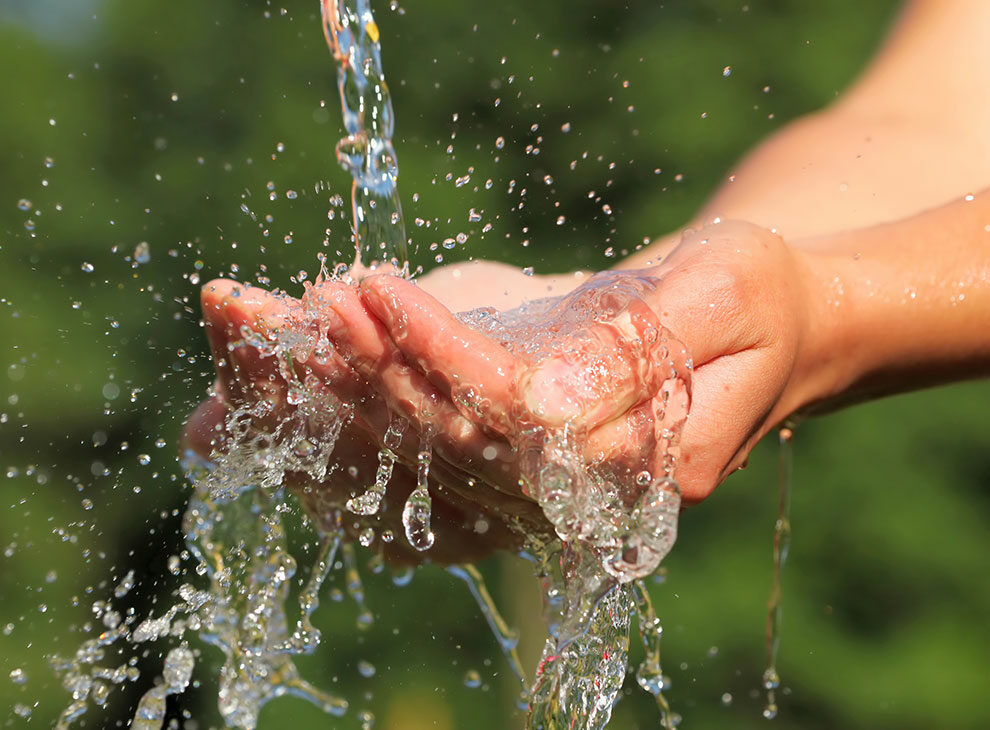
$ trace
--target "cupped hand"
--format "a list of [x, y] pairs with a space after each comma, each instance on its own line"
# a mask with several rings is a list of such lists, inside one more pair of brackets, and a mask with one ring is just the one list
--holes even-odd
[[[284, 480], [299, 494], [311, 515], [327, 529], [342, 529], [355, 538], [371, 526], [388, 559], [394, 562], [417, 562], [425, 558], [439, 563], [461, 563], [474, 560], [496, 549], [520, 549], [520, 528], [509, 530], [508, 523], [546, 529], [537, 507], [522, 500], [480, 489], [476, 495], [469, 486], [472, 478], [455, 465], [434, 458], [428, 479], [433, 500], [431, 526], [436, 536], [435, 544], [426, 554], [413, 550], [404, 537], [401, 518], [404, 502], [416, 486], [422, 435], [404, 426], [339, 354], [325, 334], [336, 318], [326, 301], [351, 290], [345, 284], [321, 284], [310, 288], [301, 300], [220, 279], [205, 286], [202, 292], [204, 321], [218, 374], [212, 395], [189, 417], [182, 445], [208, 458], [216, 458], [246, 436], [299, 441], [308, 451], [335, 444], [325, 474], [312, 469], [313, 457], [302, 467], [293, 449]], [[365, 492], [380, 469], [379, 453], [390, 424], [402, 437], [394, 447], [397, 457], [380, 510], [371, 515], [356, 515], [346, 509], [348, 500]]]
[[[461, 469], [504, 494], [526, 494], [526, 442], [532, 431], [568, 429], [580, 435], [586, 463], [609, 473], [614, 480], [632, 484], [641, 473], [664, 476], [675, 457], [674, 473], [687, 503], [704, 500], [730, 472], [743, 465], [751, 448], [762, 436], [809, 399], [816, 372], [810, 320], [812, 277], [802, 256], [769, 231], [743, 223], [727, 222], [686, 233], [680, 245], [659, 265], [645, 270], [604, 272], [590, 279], [566, 296], [500, 315], [484, 311], [460, 318], [416, 285], [391, 277], [371, 277], [328, 302], [336, 315], [337, 350], [388, 406], [421, 432], [433, 432], [438, 452]], [[691, 406], [675, 449], [670, 440], [681, 416], [665, 406], [690, 379]]]
[[[581, 447], [580, 463], [564, 463], [564, 471], [591, 468], [625, 490], [619, 496], [628, 508], [650, 483], [674, 474], [687, 503], [700, 501], [741, 464], [761, 436], [807, 401], [814, 390], [816, 353], [810, 325], [812, 279], [805, 258], [770, 232], [744, 223], [723, 223], [689, 233], [660, 265], [643, 270], [602, 272], [564, 295], [533, 302], [504, 313], [491, 307], [456, 316], [441, 300], [458, 307], [498, 300], [511, 303], [559, 291], [569, 279], [527, 281], [497, 265], [477, 264], [424, 277], [418, 285], [390, 276], [371, 276], [357, 286], [325, 282], [309, 288], [300, 301], [227, 282], [213, 282], [203, 290], [204, 316], [219, 370], [216, 395], [196, 412], [187, 429], [188, 442], [205, 455], [222, 441], [222, 415], [243, 403], [265, 400], [275, 404], [254, 426], [268, 429], [295, 409], [292, 387], [352, 409], [334, 453], [342, 467], [323, 481], [290, 474], [315, 515], [339, 515], [353, 532], [368, 523], [343, 507], [375, 480], [376, 458], [390, 424], [405, 424], [396, 467], [376, 526], [390, 525], [397, 538], [387, 548], [401, 560], [410, 556], [398, 522], [404, 500], [414, 486], [418, 456], [427, 444], [433, 455], [429, 480], [434, 500], [436, 544], [426, 557], [443, 562], [460, 562], [494, 548], [522, 548], [528, 533], [546, 534], [549, 525], [533, 498], [549, 433]], [[317, 441], [330, 425], [313, 413], [307, 421]], [[263, 342], [282, 341], [281, 356], [267, 355]], [[262, 339], [245, 347], [244, 332]]]

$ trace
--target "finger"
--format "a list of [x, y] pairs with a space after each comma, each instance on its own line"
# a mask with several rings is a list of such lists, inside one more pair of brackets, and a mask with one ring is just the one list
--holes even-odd
[[742, 466], [755, 443], [774, 425], [766, 420], [780, 396], [780, 390], [767, 375], [766, 359], [761, 350], [748, 350], [741, 353], [717, 359], [695, 371], [692, 407], [682, 432], [680, 452], [675, 471], [686, 503], [697, 503], [704, 499], [731, 473]]
[[662, 392], [590, 432], [584, 445], [584, 457], [588, 463], [603, 473], [616, 484], [623, 488], [622, 493], [629, 507], [646, 486], [661, 478], [677, 478], [676, 461], [679, 451], [680, 435], [688, 414], [690, 403], [688, 384], [680, 380], [672, 380], [665, 384]]
[[[639, 292], [620, 281], [613, 286], [598, 284], [569, 304], [569, 308], [594, 321], [569, 336], [554, 348], [559, 353], [540, 362], [520, 379], [519, 391], [527, 409], [547, 425], [558, 427], [568, 424], [579, 428], [592, 429], [617, 417], [656, 394], [668, 379], [688, 376], [687, 354], [683, 346], [673, 340]], [[587, 296], [591, 302], [581, 301]]]
[[362, 300], [371, 312], [384, 326], [389, 336], [407, 359], [416, 366], [437, 389], [449, 396], [458, 408], [497, 432], [504, 434], [513, 432], [514, 386], [521, 362], [494, 340], [456, 320], [452, 314], [435, 299], [407, 281], [393, 277], [374, 276], [363, 280], [360, 287]]
[[442, 457], [510, 492], [515, 491], [517, 482], [511, 448], [504, 440], [490, 436], [479, 425], [463, 415], [445, 395], [421, 373], [411, 367], [394, 343], [382, 323], [368, 312], [354, 289], [342, 286], [333, 288], [324, 293], [324, 302], [335, 314], [329, 322], [329, 335], [344, 358], [364, 379], [366, 389], [378, 392], [392, 410], [411, 423], [420, 434], [428, 434], [433, 440], [433, 445]]
[[222, 395], [231, 402], [241, 402], [250, 397], [269, 392], [279, 370], [271, 348], [275, 336], [287, 323], [289, 308], [285, 298], [276, 296], [256, 287], [246, 287], [233, 281], [220, 279], [210, 282], [201, 291], [203, 318], [219, 376]]

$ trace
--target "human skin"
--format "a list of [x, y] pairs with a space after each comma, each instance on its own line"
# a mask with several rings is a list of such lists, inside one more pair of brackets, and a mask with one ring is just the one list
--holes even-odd
[[[742, 464], [757, 441], [784, 420], [887, 394], [990, 373], [990, 192], [982, 192], [902, 221], [820, 238], [795, 248], [768, 230], [747, 223], [723, 222], [693, 231], [658, 265], [624, 274], [658, 282], [642, 301], [693, 357], [691, 412], [683, 429], [676, 475], [687, 503], [704, 500], [723, 479]], [[393, 368], [413, 368], [448, 398], [461, 383], [471, 383], [491, 402], [490, 414], [533, 412], [532, 402], [554, 402], [548, 413], [564, 415], [534, 419], [550, 427], [568, 419], [589, 429], [589, 452], [605, 462], [628, 449], [623, 422], [657, 391], [636, 380], [591, 384], [602, 391], [577, 401], [564, 385], [582, 379], [593, 361], [577, 347], [566, 365], [540, 380], [550, 361], [532, 363], [511, 355], [497, 343], [470, 331], [436, 300], [412, 284], [380, 275], [359, 285], [364, 314], [351, 305], [345, 319], [352, 328], [362, 315], [382, 321], [399, 356], [389, 358]], [[369, 364], [358, 348], [344, 344], [348, 359], [389, 403], [410, 399], [387, 371]], [[515, 443], [514, 421], [483, 415], [478, 419], [487, 433]], [[619, 348], [611, 355], [616, 374], [636, 367]], [[606, 318], [590, 317], [588, 329], [613, 327]], [[583, 404], [604, 402], [614, 407], [592, 410]], [[542, 388], [538, 397], [532, 392], [536, 381]], [[467, 418], [478, 415], [461, 408]]]
[[[656, 443], [635, 437], [643, 406], [657, 397], [665, 378], [642, 373], [643, 350], [623, 346], [618, 339], [644, 338], [648, 327], [666, 327], [693, 358], [691, 413], [684, 426], [675, 474], [687, 503], [700, 501], [745, 460], [755, 443], [784, 419], [902, 390], [990, 373], [990, 190], [896, 223], [828, 236], [795, 248], [773, 233], [748, 223], [722, 222], [686, 234], [680, 245], [657, 266], [590, 279], [561, 302], [576, 309], [588, 291], [609, 291], [624, 279], [655, 283], [621, 305], [619, 313], [592, 315], [565, 350], [567, 357], [525, 358], [461, 323], [441, 302], [416, 285], [386, 274], [368, 277], [358, 286], [326, 282], [310, 291], [336, 353], [329, 366], [306, 364], [341, 400], [360, 403], [354, 424], [366, 440], [374, 444], [393, 415], [403, 418], [415, 433], [431, 432], [439, 472], [450, 476], [447, 487], [455, 496], [506, 516], [521, 507], [520, 470], [512, 449], [532, 422], [550, 428], [572, 423], [587, 435], [586, 457], [600, 464], [647, 464]], [[204, 288], [204, 307], [212, 329], [236, 329], [242, 322], [261, 329], [281, 326], [287, 301], [261, 293], [231, 297], [235, 284], [221, 281]], [[220, 367], [220, 392], [229, 400], [241, 399], [229, 368]], [[470, 385], [485, 408], [464, 402], [457, 394]], [[406, 440], [402, 456], [413, 463], [419, 439]], [[257, 357], [221, 349], [213, 335], [217, 357]], [[245, 378], [253, 383], [277, 377], [264, 369]], [[603, 349], [608, 363], [608, 377], [596, 376]], [[471, 479], [488, 489], [457, 490]]]
[[[979, 193], [990, 169], [990, 100], [984, 70], [990, 47], [990, 4], [963, 0], [944, 2], [924, 0], [910, 4], [883, 50], [851, 90], [830, 108], [794, 123], [756, 149], [685, 229], [663, 238], [623, 262], [629, 277], [657, 282], [654, 291], [637, 303], [680, 341], [694, 359], [692, 411], [684, 427], [676, 473], [687, 502], [700, 501], [745, 460], [754, 443], [785, 418], [830, 409], [871, 397], [987, 373], [990, 348], [988, 193]], [[337, 354], [337, 373], [325, 375], [378, 404], [363, 433], [372, 454], [392, 412], [402, 415], [414, 430], [430, 425], [439, 459], [455, 481], [472, 478], [489, 487], [461, 495], [470, 500], [509, 499], [509, 511], [522, 508], [518, 468], [512, 461], [513, 423], [495, 420], [449, 398], [453, 386], [469, 381], [507, 413], [524, 411], [539, 363], [523, 362], [464, 329], [450, 312], [484, 305], [506, 310], [536, 297], [565, 296], [577, 288], [598, 285], [587, 273], [532, 278], [504, 265], [479, 262], [440, 269], [420, 279], [418, 287], [388, 277], [369, 277], [358, 289], [336, 284], [322, 292]], [[610, 453], [629, 459], [629, 445], [616, 438], [638, 407], [656, 396], [656, 383], [625, 381], [626, 391], [607, 393], [623, 410], [568, 414], [588, 428], [590, 456], [607, 460]], [[220, 306], [214, 294], [230, 283], [213, 284], [204, 289], [204, 308], [213, 307], [215, 322], [257, 315], [246, 299]], [[193, 419], [192, 430], [208, 433], [210, 421]], [[581, 373], [557, 373], [558, 380], [581, 380]], [[483, 458], [488, 446], [497, 447], [497, 460]], [[591, 317], [590, 327], [612, 327]], [[955, 114], [933, 113], [934, 108], [958, 110]]]

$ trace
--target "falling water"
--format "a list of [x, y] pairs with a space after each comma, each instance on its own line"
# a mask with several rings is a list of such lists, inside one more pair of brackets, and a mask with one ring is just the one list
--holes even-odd
[[399, 270], [408, 271], [407, 241], [397, 187], [398, 165], [393, 145], [394, 117], [391, 98], [382, 67], [378, 27], [372, 14], [369, 0], [321, 0], [322, 20], [326, 38], [337, 64], [338, 87], [346, 136], [337, 143], [336, 152], [338, 162], [352, 175], [352, 224], [356, 253], [355, 268], [369, 268], [376, 262], [390, 263]]
[[776, 694], [780, 681], [777, 665], [782, 609], [782, 573], [788, 554], [791, 536], [790, 513], [790, 500], [792, 481], [793, 427], [786, 426], [781, 428], [778, 435], [779, 445], [779, 488], [778, 513], [774, 528], [773, 547], [774, 566], [771, 591], [768, 603], [768, 611], [766, 623], [766, 659], [767, 665], [762, 678], [762, 684], [765, 691], [765, 704], [762, 716], [768, 719], [774, 719], [778, 712]]

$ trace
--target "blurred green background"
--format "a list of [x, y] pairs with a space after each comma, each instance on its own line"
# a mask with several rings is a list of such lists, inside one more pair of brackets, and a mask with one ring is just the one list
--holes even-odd
[[[341, 131], [332, 64], [320, 30], [317, 0], [171, 0], [0, 0], [0, 384], [0, 548], [0, 727], [50, 726], [68, 699], [44, 657], [76, 650], [93, 601], [109, 597], [120, 577], [133, 568], [140, 584], [120, 605], [144, 614], [168, 599], [165, 560], [181, 549], [179, 521], [188, 492], [175, 457], [179, 428], [212, 379], [197, 309], [197, 283], [222, 275], [298, 290], [299, 271], [314, 273], [328, 224], [331, 255], [346, 248], [347, 220], [327, 218], [330, 196], [350, 189], [332, 154]], [[538, 272], [610, 265], [621, 251], [685, 222], [744, 150], [782, 124], [835, 98], [875, 49], [895, 13], [895, 2], [769, 0], [420, 2], [375, 5], [396, 109], [401, 192], [418, 265], [482, 256], [535, 267]], [[990, 728], [990, 580], [990, 420], [990, 384], [983, 381], [891, 399], [807, 423], [795, 435], [794, 544], [786, 577], [781, 672], [785, 689], [776, 726], [806, 728]], [[351, 700], [349, 716], [332, 720], [294, 698], [273, 702], [263, 712], [261, 727], [358, 728], [357, 709], [371, 709], [379, 729], [518, 727], [507, 665], [462, 583], [427, 567], [404, 589], [367, 574], [368, 601], [378, 621], [367, 633], [354, 631], [355, 607], [327, 602], [317, 615], [326, 645], [303, 663], [308, 677]], [[764, 727], [758, 689], [776, 504], [775, 445], [766, 444], [708, 503], [685, 514], [666, 583], [652, 589], [666, 629], [664, 651], [672, 704], [692, 729]], [[482, 566], [500, 605], [522, 631], [530, 665], [541, 640], [535, 589], [516, 560], [494, 558]], [[121, 727], [160, 668], [161, 646], [141, 655], [142, 676], [81, 726]], [[200, 669], [201, 684], [169, 707], [178, 727], [217, 726], [215, 679]], [[612, 724], [618, 729], [658, 727], [652, 702], [629, 682]], [[461, 232], [469, 239], [452, 252], [430, 245]], [[482, 674], [480, 689], [463, 685], [468, 669]], [[149, 244], [150, 262], [133, 261], [139, 243]], [[216, 668], [217, 651], [204, 647], [203, 662]], [[362, 659], [375, 664], [372, 678], [356, 669]], [[470, 208], [483, 212], [483, 223], [468, 222]]]

